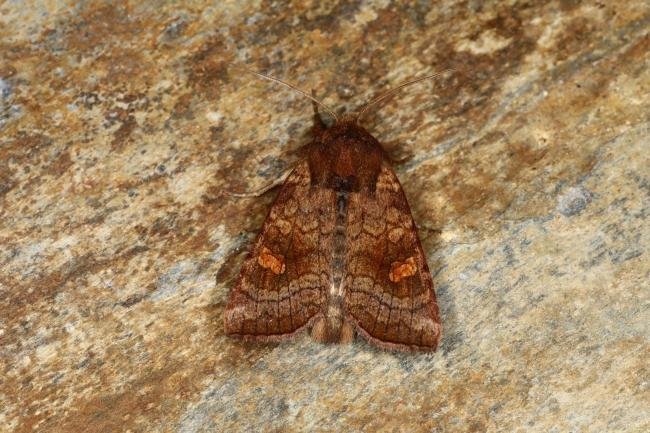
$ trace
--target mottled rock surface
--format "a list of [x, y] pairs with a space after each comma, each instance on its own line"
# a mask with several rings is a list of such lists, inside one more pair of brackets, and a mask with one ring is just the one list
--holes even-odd
[[[0, 2], [0, 432], [78, 432], [646, 432], [650, 430], [650, 222], [650, 7], [647, 1], [562, 1], [320, 2], [135, 2], [129, 3]], [[223, 192], [257, 189], [276, 178], [299, 157], [297, 150], [309, 139], [310, 103], [298, 94], [241, 72], [240, 63], [317, 91], [327, 105], [349, 110], [408, 78], [454, 67], [455, 72], [408, 89], [369, 115], [364, 124], [403, 161], [396, 169], [410, 202], [434, 276], [444, 328], [441, 348], [434, 354], [398, 354], [377, 350], [359, 340], [348, 346], [322, 346], [303, 336], [284, 344], [244, 344], [224, 337], [222, 315], [228, 290], [275, 194], [241, 200]]]

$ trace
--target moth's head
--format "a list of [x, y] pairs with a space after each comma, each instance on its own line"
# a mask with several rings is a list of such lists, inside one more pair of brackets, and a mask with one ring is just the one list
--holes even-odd
[[350, 143], [357, 143], [372, 146], [379, 146], [378, 141], [362, 126], [358, 122], [358, 118], [356, 113], [350, 113], [342, 116], [336, 119], [328, 126], [324, 121], [320, 122], [317, 119], [314, 126], [314, 137], [317, 142], [330, 146], [335, 146], [340, 145], [344, 146]]

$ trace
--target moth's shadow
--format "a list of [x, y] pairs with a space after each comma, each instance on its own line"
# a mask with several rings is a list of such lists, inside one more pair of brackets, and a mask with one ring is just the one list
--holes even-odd
[[405, 351], [389, 350], [377, 347], [368, 342], [358, 335], [351, 344], [355, 345], [355, 352], [370, 354], [377, 356], [387, 356], [397, 361], [402, 369], [408, 372], [414, 372], [419, 366], [429, 366], [437, 357], [446, 356], [447, 352], [444, 347], [444, 333], [442, 343], [435, 352], [413, 351]]
[[434, 227], [430, 227], [425, 223], [418, 225], [419, 235], [432, 277], [441, 319], [443, 331], [439, 346], [437, 351], [446, 356], [456, 348], [463, 338], [462, 332], [458, 330], [456, 309], [453, 296], [449, 292], [449, 284], [444, 283], [439, 284], [439, 275], [448, 267], [447, 258], [444, 254], [437, 254], [443, 244], [441, 237], [442, 230]]

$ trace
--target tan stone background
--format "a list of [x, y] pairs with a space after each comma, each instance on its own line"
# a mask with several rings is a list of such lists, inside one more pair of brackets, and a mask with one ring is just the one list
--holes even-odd
[[[81, 2], [0, 2], [0, 432], [646, 432], [650, 430], [650, 283], [650, 115], [650, 6], [647, 1], [403, 1], [353, 2]], [[349, 110], [405, 79], [455, 67], [456, 73], [407, 89], [367, 118], [365, 124], [394, 154], [406, 159], [396, 168], [412, 207], [434, 277], [444, 325], [442, 345], [434, 355], [384, 353], [359, 340], [348, 346], [321, 346], [306, 336], [285, 344], [255, 345], [234, 342], [223, 336], [222, 315], [227, 292], [275, 194], [243, 199], [223, 195], [224, 190], [253, 190], [273, 180], [297, 158], [296, 150], [309, 139], [310, 103], [298, 94], [234, 70], [231, 64], [243, 64], [312, 89], [331, 106]]]

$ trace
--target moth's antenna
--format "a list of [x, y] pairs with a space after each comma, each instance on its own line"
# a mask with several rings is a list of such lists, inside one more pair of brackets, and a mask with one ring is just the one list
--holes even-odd
[[281, 84], [297, 92], [311, 100], [327, 112], [337, 121], [339, 120], [335, 112], [320, 101], [314, 97], [302, 90], [291, 84], [279, 79], [272, 76], [257, 72], [244, 67], [241, 67], [246, 71], [264, 79]]
[[447, 69], [440, 72], [422, 77], [404, 82], [400, 84], [396, 87], [374, 98], [370, 101], [364, 105], [362, 107], [359, 113], [356, 117], [356, 123], [358, 123], [362, 117], [372, 105], [374, 105], [383, 100], [393, 95], [397, 92], [403, 88], [422, 81], [438, 77], [443, 74], [450, 72], [455, 72], [455, 69]]

